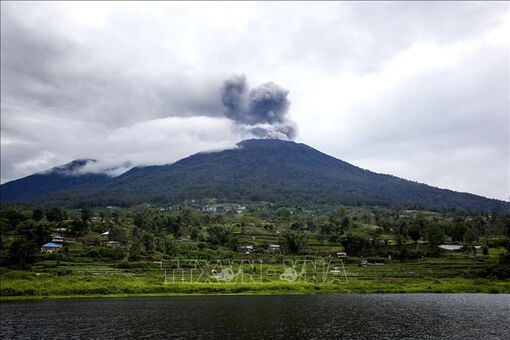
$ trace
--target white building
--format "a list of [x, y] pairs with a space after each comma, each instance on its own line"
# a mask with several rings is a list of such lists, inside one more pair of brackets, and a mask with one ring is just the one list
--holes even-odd
[[274, 252], [280, 252], [281, 250], [281, 249], [280, 245], [275, 244], [271, 244], [269, 245], [268, 246], [268, 250]]

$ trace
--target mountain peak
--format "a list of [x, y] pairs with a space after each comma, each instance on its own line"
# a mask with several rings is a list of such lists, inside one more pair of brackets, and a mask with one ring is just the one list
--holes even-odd
[[[172, 164], [135, 168], [117, 177], [109, 178], [104, 175], [87, 174], [79, 176], [71, 176], [60, 173], [49, 173], [45, 175], [35, 175], [2, 185], [2, 200], [19, 201], [28, 201], [40, 198], [68, 205], [134, 205], [142, 203], [175, 204], [191, 199], [215, 198], [232, 202], [248, 202], [265, 201], [288, 205], [308, 206], [318, 204], [336, 205], [341, 204], [355, 206], [363, 205], [401, 208], [444, 209], [453, 209], [477, 211], [510, 211], [509, 203], [470, 194], [441, 189], [391, 176], [370, 172], [328, 155], [302, 143], [277, 139], [250, 139], [239, 142], [237, 148], [214, 152], [195, 154]], [[81, 168], [94, 160], [76, 160], [63, 167], [65, 171], [79, 174]]]
[[313, 151], [325, 155], [319, 151], [307, 145], [302, 143], [298, 143], [290, 140], [276, 139], [271, 139], [250, 139], [244, 140], [236, 144], [239, 148], [243, 149], [270, 149], [295, 150], [299, 150], [306, 151], [304, 150]]
[[287, 140], [277, 139], [272, 139], [268, 138], [266, 139], [250, 139], [244, 140], [238, 143], [237, 142], [237, 146], [242, 147], [263, 147], [265, 148], [270, 147], [274, 147], [286, 145], [296, 144], [295, 142]]
[[70, 162], [53, 168], [45, 172], [48, 173], [56, 173], [64, 175], [78, 175], [78, 173], [77, 172], [88, 164], [98, 162], [94, 159], [77, 159]]
[[80, 170], [88, 164], [97, 162], [93, 159], [78, 159], [68, 163], [55, 167], [44, 172], [38, 173], [6, 183], [1, 186], [0, 195], [1, 202], [25, 202], [40, 198], [55, 192], [71, 189], [88, 187], [97, 184], [104, 183], [109, 179], [107, 175], [101, 174], [85, 173]]

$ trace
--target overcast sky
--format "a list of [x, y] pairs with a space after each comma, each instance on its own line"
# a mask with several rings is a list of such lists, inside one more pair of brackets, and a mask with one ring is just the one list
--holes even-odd
[[1, 2], [1, 183], [80, 158], [95, 158], [105, 167], [127, 162], [133, 165], [170, 163], [198, 151], [223, 149], [253, 135], [252, 125], [246, 127], [226, 114], [222, 93], [223, 81], [244, 75], [247, 88], [277, 88], [291, 104], [279, 121], [297, 128], [296, 140], [361, 167], [441, 187], [507, 200], [509, 195], [509, 58], [510, 19], [508, 3], [467, 2], [321, 3], [290, 2], [272, 3], [63, 3]]

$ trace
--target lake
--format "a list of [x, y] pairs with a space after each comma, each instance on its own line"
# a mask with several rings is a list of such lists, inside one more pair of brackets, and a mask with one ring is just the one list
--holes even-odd
[[31, 302], [1, 303], [1, 337], [6, 339], [19, 338], [104, 338], [124, 339], [155, 338], [235, 339], [244, 338], [290, 338], [315, 339], [399, 338], [510, 339], [510, 295], [468, 294], [371, 294], [367, 295], [299, 295], [277, 296], [206, 296], [142, 298], [45, 300]]

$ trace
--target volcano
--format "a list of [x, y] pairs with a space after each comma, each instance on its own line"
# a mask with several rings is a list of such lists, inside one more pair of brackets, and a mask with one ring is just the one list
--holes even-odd
[[253, 202], [264, 201], [288, 205], [339, 204], [353, 206], [376, 206], [396, 208], [446, 210], [460, 210], [478, 212], [509, 212], [510, 206], [508, 202], [438, 188], [388, 175], [371, 172], [325, 154], [305, 144], [275, 139], [252, 139], [239, 142], [236, 148], [216, 152], [198, 153], [171, 164], [134, 168], [117, 177], [109, 177], [99, 174], [70, 174], [53, 170], [45, 174], [32, 175], [0, 186], [2, 202], [25, 202], [32, 203], [47, 202], [69, 206], [79, 206], [83, 205], [100, 206], [112, 205], [129, 206], [145, 203], [160, 205], [176, 204], [187, 200], [211, 198], [232, 202]]

